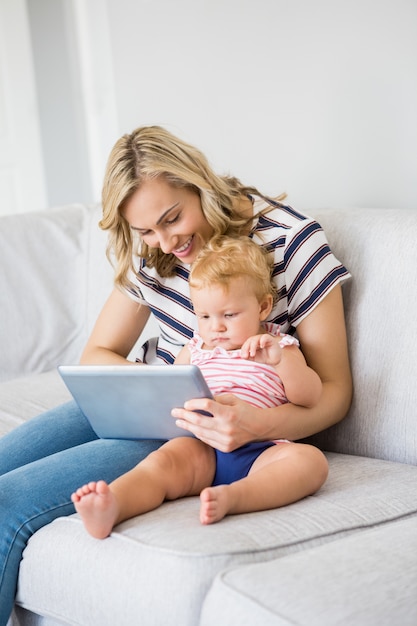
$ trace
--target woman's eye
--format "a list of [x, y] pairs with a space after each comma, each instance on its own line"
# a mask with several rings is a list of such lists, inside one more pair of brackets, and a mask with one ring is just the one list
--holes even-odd
[[171, 225], [175, 223], [179, 220], [180, 214], [177, 214], [176, 216], [170, 219], [167, 219], [166, 222], [167, 225]]

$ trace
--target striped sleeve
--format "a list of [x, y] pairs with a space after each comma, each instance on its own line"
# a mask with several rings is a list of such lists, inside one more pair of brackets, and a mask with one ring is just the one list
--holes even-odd
[[302, 221], [294, 228], [287, 231], [283, 260], [283, 270], [285, 277], [286, 293], [289, 323], [295, 327], [315, 308], [334, 286], [350, 277], [349, 273], [342, 263], [335, 257], [330, 248], [323, 230], [319, 224], [313, 219], [309, 218]]
[[277, 298], [268, 320], [280, 325], [283, 333], [289, 333], [319, 304], [335, 285], [349, 278], [350, 274], [341, 262], [335, 257], [330, 248], [324, 232], [320, 225], [312, 218], [296, 211], [291, 207], [270, 201], [271, 209], [260, 216], [252, 233], [254, 240], [268, 250], [274, 257], [273, 275], [277, 289]]

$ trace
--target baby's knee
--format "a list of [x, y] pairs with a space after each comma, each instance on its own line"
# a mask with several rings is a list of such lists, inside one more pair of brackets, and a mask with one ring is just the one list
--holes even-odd
[[309, 444], [299, 444], [290, 444], [286, 450], [287, 454], [290, 455], [295, 464], [303, 473], [308, 479], [312, 486], [312, 492], [316, 491], [323, 485], [327, 478], [329, 469], [326, 457], [321, 450], [314, 446]]
[[150, 466], [161, 472], [175, 472], [179, 466], [183, 466], [193, 455], [196, 444], [196, 440], [186, 437], [180, 437], [171, 440], [162, 445], [160, 448], [150, 453], [144, 462]]
[[307, 444], [305, 447], [307, 448], [306, 452], [308, 456], [312, 471], [311, 472], [312, 478], [314, 483], [315, 490], [318, 490], [324, 483], [327, 479], [329, 470], [328, 462], [326, 457], [322, 451], [318, 448], [314, 446]]

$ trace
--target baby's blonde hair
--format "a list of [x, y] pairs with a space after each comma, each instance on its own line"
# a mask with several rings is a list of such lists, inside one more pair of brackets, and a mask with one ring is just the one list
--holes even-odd
[[188, 188], [199, 195], [204, 216], [212, 228], [214, 236], [225, 235], [237, 237], [250, 230], [254, 217], [243, 218], [239, 211], [239, 199], [252, 194], [263, 197], [254, 187], [246, 187], [236, 178], [218, 175], [213, 172], [205, 156], [197, 149], [159, 126], [140, 127], [129, 134], [124, 135], [117, 141], [110, 154], [106, 169], [102, 193], [103, 217], [100, 223], [101, 228], [109, 231], [108, 255], [115, 266], [115, 283], [120, 286], [128, 287], [130, 283], [129, 274], [133, 267], [133, 255], [137, 254], [146, 259], [147, 267], [155, 267], [159, 275], [163, 277], [173, 275], [177, 258], [171, 254], [165, 254], [158, 248], [149, 248], [132, 230], [123, 215], [123, 209], [132, 196], [146, 180], [162, 178], [176, 188]]
[[223, 236], [212, 239], [201, 251], [192, 265], [189, 278], [190, 288], [199, 290], [209, 286], [216, 285], [222, 286], [227, 290], [232, 280], [239, 277], [245, 278], [260, 303], [268, 295], [272, 295], [274, 302], [276, 298], [276, 286], [272, 278], [273, 260], [266, 250], [247, 237], [232, 238]]

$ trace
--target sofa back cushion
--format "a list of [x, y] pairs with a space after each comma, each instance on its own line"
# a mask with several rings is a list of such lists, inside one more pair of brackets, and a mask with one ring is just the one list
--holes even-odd
[[1, 312], [0, 333], [0, 381], [53, 369], [60, 363], [77, 363], [83, 347], [99, 310], [112, 287], [112, 272], [105, 256], [106, 235], [97, 227], [101, 212], [99, 206], [71, 205], [45, 211], [0, 217], [0, 308]]
[[354, 381], [354, 398], [349, 414], [343, 421], [311, 439], [323, 449], [417, 464], [417, 330], [415, 326], [417, 318], [417, 211], [397, 210], [356, 210], [316, 211], [314, 216], [324, 229], [334, 254], [349, 268], [353, 278], [343, 286], [351, 361]]

